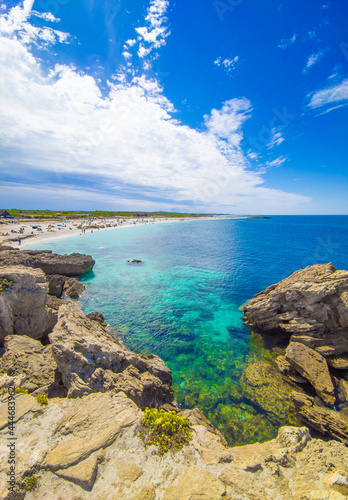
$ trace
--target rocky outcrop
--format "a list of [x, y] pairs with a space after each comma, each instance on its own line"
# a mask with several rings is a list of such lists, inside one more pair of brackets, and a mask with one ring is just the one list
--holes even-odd
[[310, 426], [325, 435], [333, 436], [348, 444], [348, 416], [340, 412], [335, 411], [316, 404], [314, 398], [295, 391], [290, 395], [293, 401], [304, 421], [310, 424]]
[[272, 285], [262, 292], [256, 295], [244, 308], [244, 316], [246, 324], [264, 331], [270, 331], [280, 329], [290, 334], [303, 335], [320, 339], [333, 336], [340, 331], [348, 330], [348, 271], [338, 271], [333, 264], [328, 264], [308, 266], [276, 284]]
[[[327, 264], [310, 266], [293, 274], [284, 280], [269, 287], [264, 291], [256, 295], [244, 308], [244, 319], [249, 326], [258, 328], [263, 333], [267, 332], [275, 336], [279, 332], [284, 332], [289, 335], [289, 344], [284, 355], [277, 356], [276, 365], [284, 377], [296, 384], [300, 384], [301, 390], [307, 392], [303, 400], [299, 397], [292, 397], [298, 412], [305, 422], [324, 434], [337, 435], [332, 422], [341, 419], [341, 411], [346, 411], [347, 405], [345, 398], [344, 383], [341, 383], [348, 369], [347, 355], [348, 351], [348, 271], [338, 271], [331, 263]], [[321, 401], [318, 405], [310, 404], [312, 394], [309, 384], [313, 387]], [[318, 424], [318, 415], [325, 415], [325, 423]], [[336, 406], [336, 412], [332, 413], [324, 405], [331, 407]]]
[[329, 406], [333, 406], [335, 402], [334, 388], [326, 361], [324, 357], [314, 350], [298, 342], [291, 342], [286, 351], [286, 359], [294, 369], [312, 385], [321, 399]]
[[63, 378], [63, 383], [68, 391], [68, 397], [78, 397], [92, 392], [123, 391], [141, 407], [159, 405], [173, 402], [173, 391], [171, 387], [171, 373], [162, 360], [155, 355], [145, 356], [137, 355], [121, 346], [98, 322], [91, 320], [81, 311], [70, 304], [60, 306], [58, 314], [58, 322], [53, 331], [49, 336], [53, 351], [53, 355]]
[[[281, 427], [276, 439], [264, 443], [231, 448], [226, 447], [223, 440], [195, 409], [187, 413], [191, 425], [192, 439], [181, 451], [158, 456], [155, 445], [145, 447], [139, 436], [139, 424], [143, 416], [142, 411], [123, 393], [108, 392], [91, 394], [75, 399], [52, 399], [46, 407], [41, 407], [31, 395], [18, 395], [16, 399], [16, 433], [18, 442], [16, 475], [18, 492], [16, 498], [24, 498], [26, 479], [34, 474], [37, 480], [37, 487], [26, 494], [28, 499], [60, 498], [86, 500], [119, 498], [123, 500], [165, 500], [220, 499], [267, 500], [272, 497], [278, 500], [319, 499], [345, 500], [347, 496], [347, 480], [348, 448], [335, 440], [326, 442], [311, 438], [307, 428]], [[10, 500], [7, 481], [8, 453], [0, 453], [0, 498]], [[0, 443], [8, 437], [7, 422], [7, 405], [0, 405]]]
[[39, 268], [43, 270], [45, 274], [50, 275], [79, 276], [87, 272], [93, 268], [95, 262], [91, 256], [77, 253], [73, 253], [69, 255], [63, 255], [55, 254], [50, 251], [21, 250], [15, 249], [0, 251], [0, 266], [17, 265], [23, 265], [28, 267]]
[[35, 339], [41, 339], [46, 336], [50, 328], [50, 322], [46, 308], [47, 298], [47, 286], [44, 274], [40, 269], [33, 269], [22, 266], [9, 266], [5, 268], [0, 266], [0, 282], [8, 285], [0, 293], [0, 345], [3, 345], [4, 339], [7, 335], [26, 335]]
[[14, 378], [14, 382], [21, 376], [21, 381], [20, 385], [30, 393], [35, 391], [50, 396], [65, 395], [64, 389], [61, 385], [61, 375], [57, 369], [57, 365], [52, 354], [52, 347], [49, 345], [44, 346], [38, 341], [26, 336], [10, 335], [5, 338], [5, 352], [1, 359], [0, 374], [5, 374]]

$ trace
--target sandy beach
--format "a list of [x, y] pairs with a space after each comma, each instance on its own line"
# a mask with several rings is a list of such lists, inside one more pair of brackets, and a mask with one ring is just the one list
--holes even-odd
[[242, 216], [209, 216], [200, 218], [190, 217], [182, 217], [178, 218], [166, 217], [150, 217], [146, 218], [138, 217], [123, 217], [100, 218], [100, 219], [44, 220], [35, 221], [26, 219], [22, 222], [17, 219], [3, 220], [0, 226], [0, 244], [10, 245], [17, 248], [28, 247], [34, 242], [64, 238], [79, 234], [84, 234], [95, 231], [115, 229], [168, 222], [196, 220], [212, 220], [234, 218], [246, 218]]

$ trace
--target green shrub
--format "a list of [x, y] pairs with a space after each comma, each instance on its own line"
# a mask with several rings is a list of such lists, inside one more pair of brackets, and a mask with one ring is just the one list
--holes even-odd
[[37, 488], [37, 480], [36, 476], [32, 475], [26, 479], [25, 484], [24, 486], [26, 491], [31, 491]]
[[48, 399], [46, 395], [38, 394], [36, 397], [37, 403], [41, 405], [47, 405], [48, 403]]
[[187, 443], [188, 443], [191, 436], [190, 424], [188, 420], [173, 411], [167, 412], [162, 409], [161, 410], [146, 408], [144, 414], [139, 434], [146, 446], [153, 445], [158, 445], [158, 454], [162, 455], [171, 450], [175, 452], [180, 450]]

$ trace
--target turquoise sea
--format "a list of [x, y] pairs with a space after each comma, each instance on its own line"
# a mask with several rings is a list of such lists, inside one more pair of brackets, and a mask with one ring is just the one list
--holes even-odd
[[[254, 404], [252, 400], [243, 396], [239, 382], [246, 364], [255, 359], [269, 358], [259, 337], [253, 334], [243, 325], [241, 306], [254, 295], [268, 286], [311, 264], [333, 262], [337, 268], [348, 269], [348, 216], [273, 216], [269, 219], [246, 219], [173, 222], [94, 232], [39, 244], [32, 244], [30, 248], [50, 249], [59, 253], [77, 252], [91, 254], [96, 262], [94, 269], [81, 279], [89, 285], [82, 299], [84, 311], [101, 311], [108, 323], [121, 329], [124, 340], [128, 347], [139, 352], [152, 352], [162, 357], [172, 370], [176, 398], [182, 408], [198, 406], [224, 434], [231, 445], [268, 439], [276, 435], [277, 429], [285, 421], [276, 421]], [[126, 259], [142, 259], [143, 264], [127, 264]]]

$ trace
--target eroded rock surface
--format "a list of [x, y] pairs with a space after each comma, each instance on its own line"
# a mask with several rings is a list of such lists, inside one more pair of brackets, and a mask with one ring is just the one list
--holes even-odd
[[[307, 428], [281, 427], [277, 438], [265, 443], [231, 448], [226, 447], [218, 434], [197, 410], [190, 410], [187, 415], [190, 419], [192, 430], [192, 440], [180, 451], [159, 456], [154, 446], [145, 447], [139, 436], [138, 427], [143, 413], [124, 393], [93, 393], [78, 399], [52, 399], [46, 408], [41, 407], [31, 395], [19, 395], [16, 399], [17, 416], [16, 431], [19, 445], [17, 451], [17, 484], [26, 500], [76, 499], [83, 500], [173, 500], [220, 499], [256, 500], [274, 498], [278, 500], [321, 499], [345, 500], [348, 475], [348, 448], [338, 441], [323, 441], [311, 438]], [[0, 498], [10, 500], [6, 478], [8, 453], [4, 446], [0, 444]], [[7, 406], [4, 398], [0, 410], [0, 443], [4, 442], [7, 435]], [[33, 474], [37, 479], [37, 488], [30, 492], [24, 490], [25, 478]]]
[[6, 267], [0, 267], [0, 282], [4, 284], [0, 293], [0, 345], [3, 345], [4, 339], [7, 335], [26, 335], [35, 339], [41, 339], [48, 333], [50, 326], [50, 321], [46, 310], [47, 296], [47, 286], [44, 274], [40, 269], [33, 269], [22, 266], [10, 266]]
[[78, 276], [83, 274], [92, 269], [95, 262], [91, 256], [77, 253], [73, 253], [69, 255], [63, 255], [55, 254], [50, 251], [28, 250], [11, 249], [0, 252], [0, 266], [17, 265], [22, 265], [35, 268], [41, 268], [45, 274], [50, 275]]
[[321, 338], [328, 336], [332, 336], [338, 331], [348, 330], [348, 271], [337, 270], [333, 264], [326, 264], [309, 266], [302, 270], [297, 271], [287, 278], [259, 293], [244, 307], [244, 314], [246, 323], [263, 331], [269, 331], [281, 329], [290, 334], [306, 335], [310, 337]]
[[98, 322], [90, 319], [81, 311], [70, 304], [62, 304], [58, 312], [58, 322], [53, 331], [49, 336], [53, 351], [53, 354], [63, 378], [63, 383], [68, 391], [68, 397], [77, 397], [94, 392], [117, 391], [123, 391], [141, 407], [166, 404], [173, 401], [172, 379], [170, 371], [161, 359], [154, 355], [146, 356], [137, 355], [121, 346]]
[[312, 385], [316, 391], [318, 395], [327, 405], [332, 406], [335, 404], [334, 388], [325, 358], [320, 354], [314, 350], [298, 342], [291, 342], [286, 351], [286, 359], [294, 369]]
[[21, 376], [21, 386], [31, 392], [35, 391], [41, 388], [46, 394], [59, 391], [58, 386], [61, 380], [61, 376], [57, 369], [57, 365], [52, 354], [52, 348], [50, 345], [44, 346], [38, 341], [26, 336], [10, 335], [5, 338], [5, 352], [1, 359], [0, 370], [0, 374], [5, 374], [11, 377], [17, 377]]
[[309, 423], [314, 428], [325, 435], [334, 436], [347, 444], [348, 444], [348, 416], [343, 413], [320, 406], [316, 404], [315, 399], [305, 394], [294, 391], [290, 396], [304, 421]]

